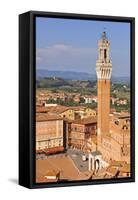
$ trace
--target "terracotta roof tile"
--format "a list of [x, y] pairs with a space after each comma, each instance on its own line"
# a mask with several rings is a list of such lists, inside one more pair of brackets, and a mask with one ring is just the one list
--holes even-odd
[[125, 173], [123, 172], [127, 173], [130, 172], [130, 164], [125, 164], [124, 166], [120, 168], [120, 172], [121, 172]]
[[125, 165], [126, 163], [126, 161], [117, 161], [113, 160], [110, 164], [112, 166], [117, 167], [121, 167]]
[[54, 170], [48, 170], [47, 172], [46, 170], [45, 176], [58, 176], [60, 171]]
[[47, 114], [43, 113], [44, 114], [40, 113], [38, 114], [36, 114], [36, 122], [40, 121], [38, 122], [43, 121], [50, 121], [57, 120], [61, 120], [64, 118], [59, 117], [61, 116], [51, 114]]
[[43, 106], [37, 106], [36, 109], [36, 113], [44, 113], [48, 112], [47, 108]]
[[76, 124], [80, 124], [85, 125], [90, 124], [97, 123], [97, 117], [92, 117], [94, 116], [86, 118], [85, 118], [77, 120], [76, 120], [72, 123]]
[[111, 166], [110, 166], [106, 169], [106, 173], [109, 175], [115, 176], [117, 174], [118, 170], [119, 169]]

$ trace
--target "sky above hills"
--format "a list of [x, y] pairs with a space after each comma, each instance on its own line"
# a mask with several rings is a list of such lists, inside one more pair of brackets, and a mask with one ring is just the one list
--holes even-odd
[[113, 76], [130, 76], [130, 24], [121, 22], [115, 22], [84, 20], [60, 19], [49, 18], [41, 17], [37, 17], [36, 20], [36, 68], [39, 69], [57, 70], [64, 71], [87, 72], [88, 73], [95, 74], [96, 62], [98, 55], [98, 41], [100, 38], [103, 31], [106, 31], [108, 38], [110, 42], [110, 58], [113, 64], [113, 70], [112, 72]]

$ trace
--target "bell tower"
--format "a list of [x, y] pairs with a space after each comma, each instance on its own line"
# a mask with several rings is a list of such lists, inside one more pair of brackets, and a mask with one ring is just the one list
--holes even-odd
[[106, 33], [107, 32], [103, 32], [102, 35], [102, 36], [98, 43], [98, 59], [96, 62], [96, 67], [97, 81], [98, 99], [98, 124], [97, 129], [98, 127], [98, 131], [97, 133], [102, 136], [108, 134], [109, 132], [109, 122], [110, 104], [110, 82], [112, 70], [112, 63], [110, 59], [109, 52], [110, 43], [107, 38]]

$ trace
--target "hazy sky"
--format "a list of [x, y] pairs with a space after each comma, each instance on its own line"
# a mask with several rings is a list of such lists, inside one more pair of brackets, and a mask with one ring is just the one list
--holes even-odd
[[98, 21], [86, 20], [58, 19], [41, 17], [37, 17], [36, 20], [36, 65], [37, 69], [43, 69], [54, 70], [67, 71], [86, 72], [90, 73], [95, 74], [96, 62], [98, 55], [98, 41], [100, 38], [103, 31], [107, 31], [107, 36], [110, 42], [110, 58], [113, 64], [112, 76], [128, 76], [130, 73], [130, 25], [129, 23]]

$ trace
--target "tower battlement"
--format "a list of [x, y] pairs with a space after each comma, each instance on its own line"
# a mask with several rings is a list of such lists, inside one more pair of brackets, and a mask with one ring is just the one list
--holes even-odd
[[106, 33], [107, 32], [103, 32], [102, 37], [99, 41], [98, 44], [98, 60], [96, 62], [96, 68], [97, 78], [100, 79], [109, 79], [107, 80], [111, 79], [112, 67], [112, 62], [111, 62], [109, 53], [110, 47], [110, 43], [107, 38]]

